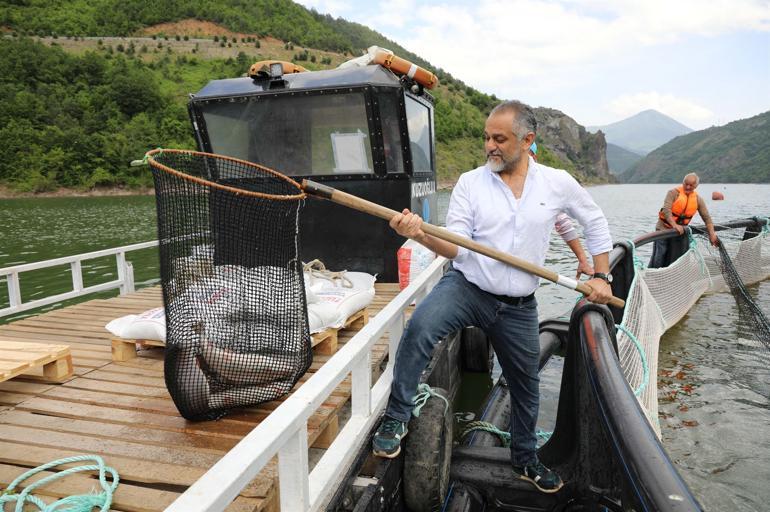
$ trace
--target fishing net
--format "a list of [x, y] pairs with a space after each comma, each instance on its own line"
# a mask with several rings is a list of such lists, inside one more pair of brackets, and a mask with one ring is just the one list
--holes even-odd
[[770, 349], [770, 340], [767, 319], [745, 286], [767, 279], [770, 275], [770, 232], [765, 222], [764, 228], [748, 227], [745, 231], [736, 229], [719, 232], [721, 244], [718, 249], [711, 246], [705, 236], [690, 236], [690, 247], [682, 256], [666, 268], [645, 268], [645, 264], [634, 256], [636, 272], [626, 302], [623, 319], [618, 329], [617, 337], [619, 358], [626, 377], [646, 413], [648, 419], [659, 435], [657, 378], [659, 341], [664, 332], [679, 321], [704, 293], [730, 291], [735, 297], [739, 311], [740, 337], [757, 339]]
[[218, 418], [230, 408], [256, 404], [274, 399], [290, 391], [312, 362], [311, 341], [307, 320], [305, 291], [298, 245], [298, 221], [304, 195], [296, 183], [263, 167], [225, 157], [189, 151], [157, 150], [148, 153], [147, 159], [152, 169], [156, 194], [162, 287], [167, 321], [167, 336], [165, 358], [165, 381], [175, 404], [185, 418], [197, 420]]

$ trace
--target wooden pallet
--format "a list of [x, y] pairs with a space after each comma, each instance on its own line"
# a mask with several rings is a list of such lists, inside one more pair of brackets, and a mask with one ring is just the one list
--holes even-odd
[[126, 339], [118, 337], [111, 338], [112, 360], [118, 362], [124, 362], [134, 358], [137, 356], [137, 346], [145, 348], [149, 346], [164, 347], [166, 342], [158, 340], [130, 339]]
[[[0, 339], [0, 382], [22, 375], [26, 378], [59, 383], [64, 382], [72, 376], [74, 371], [69, 345], [63, 345], [39, 343], [27, 343]], [[42, 373], [31, 373], [37, 369], [42, 369]]]
[[349, 329], [359, 330], [369, 322], [369, 312], [368, 308], [363, 308], [352, 315], [348, 318], [343, 326], [339, 328], [329, 328], [322, 331], [311, 336], [314, 352], [318, 354], [329, 355], [335, 354], [338, 348], [339, 331]]

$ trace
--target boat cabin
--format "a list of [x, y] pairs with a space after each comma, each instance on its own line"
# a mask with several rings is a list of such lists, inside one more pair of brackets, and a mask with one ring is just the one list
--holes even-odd
[[[407, 207], [432, 223], [436, 218], [435, 139], [432, 97], [419, 85], [378, 65], [282, 74], [280, 65], [269, 67], [275, 73], [262, 73], [247, 77], [211, 81], [189, 100], [189, 111], [200, 151], [225, 155], [263, 165], [299, 181], [307, 178], [399, 211]], [[318, 258], [329, 268], [364, 271], [378, 275], [379, 281], [394, 282], [398, 280], [396, 251], [404, 241], [381, 220], [326, 201], [310, 199], [300, 213], [301, 253], [304, 262]]]

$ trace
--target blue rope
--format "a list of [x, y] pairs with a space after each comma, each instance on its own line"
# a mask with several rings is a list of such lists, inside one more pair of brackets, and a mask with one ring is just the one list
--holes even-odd
[[[629, 286], [629, 293], [626, 299], [626, 306], [624, 309], [623, 317], [620, 324], [616, 324], [616, 328], [620, 330], [630, 338], [638, 351], [643, 368], [643, 381], [634, 392], [635, 396], [639, 396], [646, 387], [650, 378], [649, 371], [649, 367], [646, 355], [640, 342], [625, 325], [626, 321], [626, 316], [629, 312], [631, 308], [629, 306], [632, 302], [633, 292], [635, 288], [636, 282], [640, 274], [639, 270], [646, 268], [646, 264], [637, 257], [636, 248], [634, 242], [630, 240], [628, 242], [631, 248], [634, 265], [634, 276]], [[663, 317], [662, 313], [656, 303], [660, 314]]]
[[449, 403], [447, 399], [434, 391], [428, 384], [423, 383], [418, 386], [417, 394], [412, 399], [414, 406], [413, 413], [415, 417], [419, 417], [420, 411], [430, 397], [437, 397], [441, 399], [445, 402], [445, 414], [449, 407]]
[[649, 379], [649, 368], [647, 359], [643, 348], [637, 338], [622, 324], [616, 324], [615, 327], [625, 333], [633, 342], [638, 352], [643, 368], [643, 379], [639, 387], [634, 392], [635, 396], [639, 396], [645, 388]]
[[[483, 431], [497, 436], [500, 440], [503, 447], [510, 447], [511, 441], [511, 434], [498, 428], [492, 423], [484, 421], [474, 421], [469, 423], [459, 436], [462, 440], [469, 434], [475, 431]], [[536, 432], [536, 436], [540, 439], [546, 441], [550, 439], [552, 432], [549, 432], [538, 429]]]
[[[113, 494], [119, 482], [119, 476], [116, 470], [106, 465], [101, 457], [94, 455], [83, 455], [56, 460], [34, 468], [17, 477], [0, 495], [0, 510], [4, 510], [4, 503], [16, 502], [15, 512], [22, 512], [26, 504], [33, 504], [42, 512], [90, 512], [95, 507], [99, 507], [101, 511], [107, 511], [111, 508]], [[99, 471], [99, 482], [102, 488], [102, 492], [98, 494], [88, 494], [68, 496], [48, 505], [39, 498], [30, 494], [37, 488], [74, 473], [84, 471]], [[37, 474], [60, 465], [76, 462], [81, 462], [88, 460], [96, 461], [96, 465], [85, 465], [68, 469], [52, 474], [25, 487], [23, 491], [17, 494], [15, 488], [25, 480]], [[108, 483], [106, 477], [107, 472], [111, 473], [112, 483]]]

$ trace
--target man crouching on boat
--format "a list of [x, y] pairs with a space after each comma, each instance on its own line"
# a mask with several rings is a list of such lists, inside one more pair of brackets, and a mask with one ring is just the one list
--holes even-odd
[[[563, 484], [559, 476], [539, 462], [536, 453], [536, 423], [539, 405], [539, 321], [534, 293], [538, 286], [538, 277], [423, 233], [421, 217], [406, 210], [391, 220], [390, 225], [398, 234], [415, 240], [437, 253], [452, 260], [452, 267], [416, 309], [403, 335], [395, 359], [394, 376], [385, 417], [373, 439], [373, 451], [377, 456], [394, 457], [400, 453], [400, 442], [406, 435], [420, 376], [429, 361], [435, 344], [446, 335], [470, 325], [482, 328], [490, 338], [509, 387], [512, 407], [510, 431], [512, 464], [515, 477], [530, 481], [543, 492], [556, 492]], [[588, 300], [604, 305], [610, 298], [608, 254], [612, 246], [607, 222], [602, 212], [589, 195], [567, 172], [538, 164], [527, 153], [535, 138], [536, 120], [531, 107], [517, 101], [508, 101], [494, 108], [486, 121], [484, 134], [487, 162], [484, 166], [463, 174], [452, 191], [445, 227], [456, 233], [541, 266], [544, 262], [556, 216], [563, 211], [581, 223], [596, 272], [588, 282], [593, 291]]]

